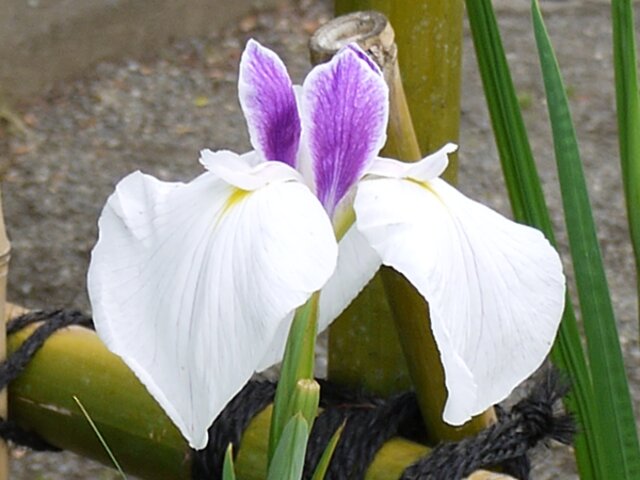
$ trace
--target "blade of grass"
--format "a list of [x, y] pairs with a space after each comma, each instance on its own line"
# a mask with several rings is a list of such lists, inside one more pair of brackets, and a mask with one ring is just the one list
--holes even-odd
[[[619, 143], [621, 165], [629, 225], [636, 263], [636, 272], [640, 273], [640, 106], [634, 22], [634, 9], [631, 0], [612, 0], [612, 19], [614, 63]], [[640, 282], [638, 288], [638, 296], [640, 301]]]
[[[490, 0], [466, 0], [467, 12], [496, 142], [514, 215], [517, 220], [539, 228], [555, 244], [552, 227], [519, 105], [511, 77], [492, 5]], [[576, 455], [582, 479], [596, 479], [607, 478], [607, 473], [601, 461], [605, 446], [599, 442], [592, 380], [587, 365], [574, 312], [569, 297], [567, 302], [557, 339], [551, 354], [555, 364], [569, 375], [574, 389], [566, 404], [576, 416], [581, 426], [581, 433], [576, 439]]]
[[607, 419], [600, 426], [600, 440], [608, 447], [605, 459], [609, 478], [624, 479], [640, 478], [640, 448], [613, 308], [602, 262], [600, 249], [580, 157], [579, 149], [565, 88], [558, 65], [540, 10], [538, 0], [531, 0], [534, 30], [542, 70], [553, 137], [564, 211], [569, 213], [565, 218], [574, 268], [578, 293], [587, 340], [589, 364], [595, 388], [594, 393], [599, 411], [606, 412]]
[[225, 458], [224, 459], [222, 480], [236, 480], [235, 470], [233, 458], [233, 446], [230, 442], [225, 454]]
[[72, 398], [76, 403], [100, 442], [114, 465], [119, 474], [123, 480], [127, 480], [126, 476], [114, 455], [89, 414], [79, 399], [79, 398], [74, 395]]
[[331, 459], [340, 439], [345, 426], [345, 420], [341, 425], [334, 433], [328, 443], [317, 465], [311, 480], [323, 480], [330, 465]]

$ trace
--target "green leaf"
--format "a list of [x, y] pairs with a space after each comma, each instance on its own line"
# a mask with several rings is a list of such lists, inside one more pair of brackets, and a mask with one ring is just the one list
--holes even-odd
[[317, 465], [313, 475], [312, 480], [323, 480], [325, 477], [333, 455], [337, 446], [345, 426], [345, 422], [343, 422], [341, 426], [334, 432]]
[[302, 476], [307, 442], [310, 430], [308, 425], [302, 414], [298, 413], [288, 421], [283, 431], [275, 451], [268, 471], [267, 480], [299, 480]]
[[314, 293], [307, 303], [297, 310], [291, 325], [284, 355], [281, 372], [276, 391], [272, 418], [269, 435], [269, 442], [268, 457], [270, 462], [272, 459], [284, 428], [289, 421], [291, 412], [289, 404], [294, 394], [298, 380], [303, 379], [313, 379], [315, 343], [317, 334], [317, 312], [319, 293]]
[[234, 466], [233, 455], [233, 446], [230, 442], [226, 451], [223, 466], [223, 480], [236, 480], [235, 470]]
[[[555, 243], [549, 213], [545, 203], [541, 186], [504, 51], [494, 12], [490, 0], [466, 0], [467, 12], [496, 142], [514, 215], [517, 220], [541, 229], [551, 242]], [[593, 386], [580, 339], [579, 331], [571, 303], [567, 296], [567, 303], [556, 341], [551, 355], [555, 364], [569, 375], [574, 389], [566, 404], [579, 420], [581, 433], [576, 439], [576, 455], [582, 479], [596, 479], [607, 478], [606, 471], [601, 463], [602, 455], [598, 453], [601, 447], [598, 441]]]
[[[621, 165], [629, 225], [636, 263], [636, 271], [640, 273], [640, 204], [640, 106], [635, 35], [633, 2], [629, 0], [612, 0], [612, 21], [614, 64], [619, 144]], [[640, 282], [638, 294], [640, 300]]]
[[601, 413], [598, 440], [606, 449], [605, 461], [609, 478], [624, 479], [640, 478], [640, 450], [632, 406], [615, 319], [588, 195], [577, 141], [565, 88], [551, 43], [543, 21], [537, 0], [532, 0], [533, 25], [541, 64], [553, 137], [564, 211], [569, 213], [565, 218], [573, 262], [580, 305], [587, 339], [589, 364], [592, 375], [597, 411]]

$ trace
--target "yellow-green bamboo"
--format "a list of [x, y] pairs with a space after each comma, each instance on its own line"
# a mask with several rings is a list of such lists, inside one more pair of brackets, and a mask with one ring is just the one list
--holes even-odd
[[[38, 434], [52, 444], [110, 465], [108, 457], [73, 398], [79, 398], [126, 473], [150, 480], [190, 480], [191, 453], [185, 441], [140, 383], [120, 359], [105, 348], [93, 331], [78, 327], [70, 327], [53, 334], [18, 379], [11, 384], [9, 391], [11, 418], [26, 428]], [[236, 462], [238, 480], [264, 480], [266, 471], [268, 441], [272, 407], [269, 406], [254, 418], [243, 435]], [[367, 471], [366, 480], [396, 480], [404, 469], [429, 452], [428, 448], [401, 438], [394, 438], [383, 445]], [[8, 353], [15, 351], [37, 326], [32, 326], [10, 336], [8, 340]], [[21, 314], [24, 310], [12, 307], [7, 316], [11, 317]], [[471, 477], [475, 480], [487, 478], [479, 471]]]
[[[0, 192], [0, 319], [5, 319], [6, 288], [10, 256], [10, 244], [6, 232], [3, 213], [1, 197]], [[0, 440], [0, 480], [7, 480], [9, 475], [9, 458], [8, 447], [5, 441]], [[0, 418], [6, 419], [8, 417], [7, 400], [7, 390], [3, 389], [0, 393]], [[0, 361], [6, 357], [6, 332], [3, 328], [0, 332]]]
[[[127, 472], [147, 479], [170, 480], [190, 478], [190, 450], [178, 431], [134, 375], [121, 360], [106, 349], [94, 332], [80, 327], [70, 327], [53, 335], [31, 361], [23, 373], [9, 386], [9, 403], [11, 418], [54, 445], [110, 465], [108, 456], [73, 398], [77, 397], [86, 409], [123, 469]], [[14, 352], [35, 327], [28, 327], [8, 338], [8, 352]]]
[[[411, 383], [405, 361], [393, 321], [380, 276], [376, 276], [339, 318], [332, 324], [329, 334], [328, 375], [332, 381], [357, 389], [362, 389], [381, 395], [388, 395], [410, 387]], [[398, 77], [396, 49], [393, 30], [384, 16], [373, 12], [360, 12], [355, 15], [339, 17], [320, 28], [311, 38], [310, 49], [312, 62], [316, 64], [326, 61], [343, 45], [354, 40], [375, 57], [376, 62], [382, 67], [390, 87], [390, 110], [389, 143], [398, 138], [409, 138], [407, 142], [399, 141], [394, 144], [409, 152], [419, 151], [414, 135], [406, 135], [400, 130], [410, 123], [397, 120], [404, 115], [409, 115], [401, 83], [391, 81]]]
[[[459, 135], [462, 44], [462, 24], [464, 8], [463, 0], [335, 0], [336, 16], [356, 11], [375, 10], [383, 13], [394, 27], [402, 80], [422, 155], [432, 152], [447, 142], [457, 142]], [[457, 176], [457, 165], [454, 158], [444, 177], [453, 184]]]
[[[269, 406], [255, 417], [250, 423], [242, 437], [241, 446], [236, 459], [236, 471], [238, 480], [264, 480], [267, 464], [267, 438], [265, 434], [268, 430], [271, 419], [272, 408]], [[365, 480], [398, 480], [405, 469], [430, 452], [429, 448], [402, 438], [396, 437], [385, 443], [377, 453], [365, 474]], [[469, 480], [506, 480], [512, 478], [481, 470], [478, 471], [469, 476]]]
[[[452, 427], [442, 422], [442, 413], [447, 394], [439, 354], [429, 324], [428, 306], [403, 276], [384, 266], [379, 273], [356, 301], [336, 322], [330, 331], [329, 372], [330, 378], [355, 386], [363, 386], [378, 392], [387, 393], [398, 385], [388, 382], [399, 370], [397, 365], [409, 366], [410, 375], [416, 390], [430, 440], [434, 443], [444, 440], [454, 440], [478, 432], [494, 420], [493, 410], [489, 410], [461, 427]], [[323, 60], [344, 43], [344, 39], [357, 40], [382, 68], [390, 90], [390, 111], [387, 143], [383, 151], [384, 155], [414, 162], [422, 157], [407, 103], [397, 62], [394, 31], [384, 17], [374, 12], [358, 12], [338, 18], [321, 28], [311, 40], [312, 60]], [[395, 340], [399, 337], [406, 362], [399, 360]], [[449, 105], [455, 112], [451, 116], [458, 121], [458, 106]], [[391, 327], [389, 306], [397, 328]], [[384, 286], [381, 290], [381, 278]]]

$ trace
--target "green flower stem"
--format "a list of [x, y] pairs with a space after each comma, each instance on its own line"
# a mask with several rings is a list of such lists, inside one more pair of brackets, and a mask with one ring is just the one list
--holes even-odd
[[299, 380], [313, 380], [315, 357], [315, 346], [317, 331], [319, 292], [315, 292], [305, 304], [297, 309], [289, 331], [279, 379], [275, 396], [273, 420], [270, 430], [269, 441], [269, 461], [273, 458], [281, 436], [290, 419], [298, 412], [292, 410], [290, 403], [297, 398], [296, 393]]

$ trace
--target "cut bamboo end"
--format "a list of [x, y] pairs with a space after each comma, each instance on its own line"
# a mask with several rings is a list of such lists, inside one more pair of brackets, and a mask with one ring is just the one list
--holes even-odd
[[339, 49], [351, 43], [358, 43], [360, 47], [367, 51], [381, 68], [397, 60], [397, 48], [394, 42], [395, 34], [390, 24], [385, 16], [375, 11], [362, 11], [335, 18], [319, 28], [310, 39], [309, 46], [312, 63], [315, 65], [329, 61]]
[[386, 145], [383, 151], [386, 155], [392, 154], [396, 158], [406, 161], [415, 161], [421, 159], [421, 153], [411, 118], [398, 64], [398, 52], [395, 40], [395, 33], [389, 21], [383, 14], [373, 11], [361, 11], [335, 18], [319, 28], [310, 39], [309, 45], [311, 60], [314, 65], [328, 61], [342, 47], [355, 42], [372, 58], [381, 69], [389, 89], [390, 106]]

